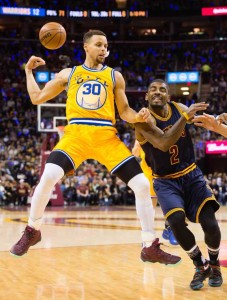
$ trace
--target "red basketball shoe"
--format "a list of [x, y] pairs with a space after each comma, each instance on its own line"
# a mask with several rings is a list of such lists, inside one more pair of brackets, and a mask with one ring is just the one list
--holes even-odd
[[13, 255], [18, 256], [23, 256], [28, 250], [30, 246], [34, 246], [36, 244], [41, 241], [41, 234], [40, 230], [37, 230], [31, 227], [27, 226], [26, 227], [20, 240], [10, 249], [10, 253]]
[[160, 250], [160, 245], [159, 240], [160, 239], [156, 238], [150, 247], [144, 247], [141, 252], [141, 260], [145, 262], [147, 261], [153, 263], [158, 262], [162, 264], [175, 264], [181, 261], [181, 257], [176, 256], [165, 252], [161, 249]]

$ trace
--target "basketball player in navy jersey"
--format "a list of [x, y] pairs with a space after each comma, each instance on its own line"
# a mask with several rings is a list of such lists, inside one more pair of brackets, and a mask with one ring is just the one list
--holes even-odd
[[[221, 233], [215, 216], [215, 212], [220, 207], [210, 188], [206, 183], [201, 171], [195, 163], [194, 151], [192, 142], [188, 127], [190, 125], [186, 125], [177, 142], [169, 147], [162, 142], [158, 143], [153, 137], [153, 133], [151, 127], [146, 124], [135, 123], [136, 138], [139, 142], [146, 156], [146, 161], [153, 171], [154, 181], [154, 188], [164, 214], [170, 225], [175, 237], [180, 245], [187, 253], [196, 267], [196, 272], [189, 286], [194, 290], [202, 289], [204, 279], [209, 278], [209, 285], [213, 287], [221, 286], [223, 281], [218, 258], [220, 249]], [[164, 132], [168, 131], [183, 115], [189, 121], [191, 120], [186, 111], [188, 107], [182, 104], [169, 101], [168, 85], [162, 79], [156, 79], [150, 83], [145, 99], [148, 101], [148, 106], [151, 115], [150, 118], [154, 124]], [[185, 221], [186, 216], [192, 222], [200, 223], [205, 235], [205, 241], [208, 250], [209, 262], [204, 258], [196, 242], [194, 235], [187, 227]]]

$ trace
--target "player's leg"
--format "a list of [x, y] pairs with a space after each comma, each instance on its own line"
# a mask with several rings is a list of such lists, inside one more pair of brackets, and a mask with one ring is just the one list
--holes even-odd
[[[160, 204], [164, 214], [168, 221], [176, 239], [181, 247], [186, 251], [188, 255], [192, 260], [196, 268], [196, 272], [194, 277], [190, 285], [191, 289], [200, 289], [203, 285], [203, 281], [211, 274], [211, 269], [208, 263], [204, 258], [199, 248], [196, 244], [195, 238], [193, 233], [189, 229], [186, 224], [185, 220], [186, 216], [191, 220], [195, 222], [195, 218], [197, 207], [192, 207], [189, 214], [189, 209], [186, 196], [182, 193], [185, 177], [184, 180], [180, 177], [173, 180], [171, 179], [163, 179], [159, 178], [154, 180], [154, 187]], [[191, 203], [195, 204], [195, 200], [190, 202]]]
[[[165, 240], [168, 240], [171, 245], [178, 245], [178, 243], [171, 228], [167, 219], [165, 219], [165, 225], [164, 223], [165, 228], [163, 229], [162, 236]], [[154, 195], [156, 198], [157, 203], [158, 201], [158, 199], [156, 194], [154, 190], [153, 181], [153, 179], [151, 175], [150, 186], [151, 184], [150, 193], [153, 199]]]
[[185, 176], [186, 184], [185, 188], [185, 192], [187, 196], [187, 215], [188, 219], [192, 221], [201, 223], [205, 236], [205, 241], [208, 247], [208, 251], [211, 262], [207, 267], [207, 262], [202, 266], [197, 260], [196, 267], [196, 272], [190, 286], [203, 286], [203, 282], [206, 274], [210, 268], [213, 272], [210, 275], [205, 277], [209, 277], [209, 284], [212, 286], [218, 286], [222, 284], [222, 278], [221, 276], [218, 258], [220, 242], [221, 237], [219, 228], [217, 222], [215, 218], [215, 212], [219, 209], [220, 205], [216, 200], [211, 188], [208, 187], [205, 181], [201, 170], [197, 167], [196, 169], [189, 173]]
[[[164, 228], [162, 233], [162, 237], [166, 240], [168, 240], [171, 245], [178, 245], [178, 243], [169, 224], [167, 219], [166, 219], [164, 224]], [[144, 172], [145, 176], [148, 178], [150, 185], [150, 194], [152, 202], [154, 208], [156, 208], [156, 207], [158, 203], [158, 199], [153, 187], [153, 177], [148, 175], [148, 174]]]
[[177, 256], [171, 255], [161, 250], [159, 240], [155, 238], [154, 225], [154, 209], [152, 203], [150, 199], [150, 187], [148, 179], [144, 175], [140, 166], [136, 159], [133, 157], [126, 162], [115, 169], [113, 173], [117, 176], [129, 186], [133, 191], [135, 195], [136, 202], [136, 206], [137, 214], [140, 220], [142, 231], [142, 239], [144, 246], [141, 253], [141, 258], [143, 261], [158, 262], [166, 264], [175, 264], [181, 260], [181, 258]]
[[209, 264], [203, 256], [197, 244], [193, 233], [187, 228], [185, 221], [185, 215], [183, 211], [178, 211], [168, 216], [168, 221], [179, 244], [186, 252], [196, 267], [196, 271], [192, 281], [191, 280], [190, 286], [193, 290], [197, 290], [202, 288], [204, 280], [209, 277], [212, 271]]
[[219, 226], [217, 221], [215, 215], [214, 209], [212, 205], [212, 201], [208, 201], [203, 207], [199, 216], [199, 221], [201, 225], [204, 232], [205, 238], [205, 242], [207, 246], [208, 250], [209, 259], [209, 263], [211, 267], [213, 272], [211, 276], [209, 278], [209, 285], [213, 287], [217, 287], [222, 285], [223, 281], [223, 280], [220, 267], [219, 258], [218, 260], [220, 248], [221, 234]]
[[120, 178], [124, 182], [132, 189], [135, 195], [137, 212], [139, 217], [142, 229], [142, 239], [145, 245], [150, 246], [152, 242], [155, 238], [154, 225], [154, 209], [152, 203], [150, 199], [150, 195], [149, 191], [150, 187], [148, 179], [144, 175], [140, 166], [134, 157], [123, 164], [112, 173]]
[[[153, 182], [152, 170], [147, 165], [144, 161], [145, 160], [142, 160], [141, 167], [145, 175], [148, 179], [150, 184], [150, 194], [154, 208], [157, 206], [158, 200], [157, 196], [154, 189]], [[162, 237], [170, 242], [170, 244], [174, 245], [178, 245], [178, 243], [169, 224], [167, 218], [165, 221], [165, 227], [162, 234]]]
[[48, 158], [42, 175], [40, 181], [35, 190], [32, 198], [31, 205], [30, 213], [28, 223], [26, 227], [22, 237], [17, 244], [16, 244], [11, 248], [10, 253], [17, 256], [22, 256], [28, 251], [29, 247], [34, 245], [41, 240], [41, 236], [40, 227], [41, 227], [43, 214], [46, 207], [50, 198], [52, 191], [55, 185], [63, 176], [74, 168], [74, 166], [72, 162], [67, 155], [60, 151], [53, 151]]
[[[168, 240], [170, 244], [174, 245], [178, 245], [178, 243], [169, 224], [167, 218], [164, 225], [165, 227], [163, 230], [162, 237], [166, 240]], [[150, 194], [152, 201], [154, 209], [155, 208], [156, 208], [158, 201], [157, 195], [156, 194], [154, 190], [153, 183], [153, 178], [152, 174], [147, 172], [147, 169], [145, 169], [141, 166], [143, 171], [145, 175], [148, 179], [150, 184]], [[150, 172], [152, 172], [151, 170], [150, 168]]]

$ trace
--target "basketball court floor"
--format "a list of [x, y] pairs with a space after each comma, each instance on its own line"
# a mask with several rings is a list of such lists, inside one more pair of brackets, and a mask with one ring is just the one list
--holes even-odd
[[[157, 235], [164, 244], [160, 247], [166, 251], [183, 257], [181, 263], [175, 266], [167, 266], [156, 263], [144, 263], [140, 261], [141, 244], [140, 231], [140, 226], [134, 207], [92, 207], [88, 208], [68, 207], [48, 207], [45, 213], [44, 224], [42, 228], [42, 241], [33, 247], [24, 257], [18, 258], [9, 255], [9, 249], [19, 239], [27, 221], [29, 208], [0, 208], [0, 219], [1, 223], [0, 264], [1, 277], [0, 292], [0, 300], [120, 300], [189, 300], [222, 300], [227, 299], [227, 207], [223, 207], [216, 213], [222, 232], [222, 240], [220, 257], [224, 282], [222, 286], [215, 288], [209, 287], [207, 280], [200, 291], [192, 291], [188, 286], [194, 274], [194, 267], [191, 261], [180, 246], [173, 246], [161, 238], [164, 222], [159, 206], [156, 210], [155, 224]], [[203, 240], [203, 234], [199, 224], [189, 223], [189, 228], [194, 232], [199, 245], [207, 258], [207, 252]]]

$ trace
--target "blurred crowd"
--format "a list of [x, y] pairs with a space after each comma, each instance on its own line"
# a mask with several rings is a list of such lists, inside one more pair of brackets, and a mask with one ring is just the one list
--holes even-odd
[[61, 183], [61, 187], [66, 205], [86, 206], [93, 205], [105, 206], [116, 205], [134, 205], [135, 203], [134, 193], [132, 191], [127, 185], [118, 178], [108, 172], [104, 166], [95, 161], [87, 161], [78, 168], [75, 176], [65, 178]]
[[[37, 107], [32, 105], [27, 93], [24, 69], [25, 63], [32, 54], [45, 58], [47, 64], [45, 70], [56, 72], [67, 66], [71, 66], [83, 63], [84, 55], [80, 45], [71, 43], [63, 49], [65, 57], [70, 57], [70, 61], [59, 58], [61, 51], [49, 51], [43, 48], [39, 43], [27, 41], [2, 40], [0, 52], [1, 57], [0, 64], [1, 71], [0, 78], [0, 205], [26, 205], [27, 201], [39, 179], [41, 146], [47, 134], [37, 132]], [[200, 100], [208, 101], [210, 105], [208, 112], [215, 115], [227, 110], [227, 51], [226, 42], [220, 42], [215, 44], [206, 42], [202, 43], [169, 43], [164, 46], [160, 44], [133, 44], [127, 45], [110, 43], [111, 54], [106, 63], [122, 72], [125, 78], [128, 91], [127, 93], [130, 105], [138, 111], [144, 104], [144, 93], [150, 81], [156, 77], [164, 78], [166, 72], [176, 70], [197, 70], [201, 73], [202, 83], [208, 85], [209, 91], [205, 99], [196, 94], [185, 97], [172, 95], [172, 99], [189, 105]], [[61, 183], [61, 189], [67, 206], [73, 204], [80, 206], [93, 205], [127, 205], [134, 204], [134, 196], [131, 190], [117, 178], [109, 173], [102, 165], [95, 161], [88, 161], [79, 167], [74, 176], [64, 178]], [[219, 202], [226, 206], [227, 200], [227, 174], [214, 173], [205, 175], [216, 195]], [[194, 142], [197, 159], [205, 156], [205, 140], [221, 139], [223, 138], [214, 133], [191, 126], [191, 130]], [[132, 126], [120, 120], [117, 115], [117, 127], [120, 137], [130, 150], [134, 143], [134, 132]], [[54, 102], [64, 102], [66, 94], [61, 94]], [[130, 45], [130, 52], [126, 50]], [[204, 64], [210, 68], [204, 68]]]

